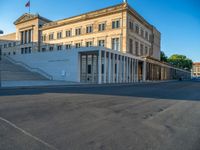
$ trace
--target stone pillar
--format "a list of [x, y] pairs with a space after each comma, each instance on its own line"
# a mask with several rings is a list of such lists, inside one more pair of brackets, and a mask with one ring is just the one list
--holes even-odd
[[128, 75], [129, 77], [128, 70], [128, 60], [129, 58], [127, 56], [126, 63], [126, 82], [128, 82]]
[[132, 81], [130, 82], [134, 82], [134, 59], [132, 59], [132, 64], [131, 62], [132, 66], [132, 72], [131, 77], [132, 75]]
[[111, 83], [111, 53], [109, 51], [108, 60], [108, 83]]
[[147, 81], [146, 80], [146, 61], [144, 61], [143, 63], [143, 67], [142, 70], [143, 68], [142, 73], [143, 82]]
[[98, 57], [98, 84], [101, 84], [102, 82], [102, 67], [101, 54], [101, 50], [99, 50]]
[[112, 74], [113, 79], [112, 77], [112, 82], [115, 83], [115, 54], [113, 52], [113, 62], [112, 66], [114, 66], [112, 68], [113, 72], [112, 70], [113, 76]]
[[123, 82], [127, 81], [126, 80], [126, 76], [125, 78], [126, 74], [125, 71], [127, 70], [125, 69], [126, 67], [125, 63], [126, 65], [125, 60], [126, 57], [124, 55], [123, 66]]
[[104, 51], [104, 83], [108, 82], [107, 81], [107, 53], [108, 52]]
[[135, 63], [135, 81], [138, 82], [138, 60], [136, 60]]
[[115, 55], [117, 56], [117, 63], [116, 63], [117, 65], [116, 70], [117, 68], [116, 73], [116, 81], [118, 84], [119, 80], [119, 55]]

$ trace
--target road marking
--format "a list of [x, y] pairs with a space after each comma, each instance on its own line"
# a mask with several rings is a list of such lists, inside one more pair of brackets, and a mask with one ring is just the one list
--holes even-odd
[[14, 128], [18, 130], [27, 136], [31, 137], [32, 138], [40, 143], [41, 143], [48, 147], [49, 148], [54, 150], [58, 150], [58, 149], [51, 145], [42, 140], [28, 132], [22, 129], [13, 123], [1, 117], [0, 116], [0, 120], [4, 121], [5, 122]]

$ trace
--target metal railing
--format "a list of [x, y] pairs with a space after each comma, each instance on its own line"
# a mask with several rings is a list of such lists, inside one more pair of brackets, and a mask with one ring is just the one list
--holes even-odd
[[43, 76], [49, 79], [49, 80], [53, 80], [53, 76], [45, 72], [39, 68], [35, 68], [31, 67], [28, 65], [22, 62], [14, 60], [14, 59], [8, 56], [4, 56], [6, 59], [13, 63], [21, 66], [32, 72], [38, 73]]

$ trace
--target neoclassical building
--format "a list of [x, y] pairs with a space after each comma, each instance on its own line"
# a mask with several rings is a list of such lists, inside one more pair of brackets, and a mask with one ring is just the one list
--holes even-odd
[[43, 71], [43, 75], [50, 79], [57, 80], [62, 80], [78, 82], [97, 83], [111, 83], [134, 82], [150, 80], [167, 80], [176, 79], [181, 77], [186, 78], [190, 77], [190, 72], [173, 67], [166, 63], [160, 62], [160, 48], [161, 34], [154, 26], [149, 23], [127, 3], [122, 3], [117, 5], [90, 12], [76, 16], [56, 21], [52, 21], [37, 14], [24, 14], [15, 21], [16, 32], [8, 35], [0, 36], [0, 47], [2, 56], [7, 58], [11, 61], [16, 62], [20, 62], [31, 68], [37, 68]]

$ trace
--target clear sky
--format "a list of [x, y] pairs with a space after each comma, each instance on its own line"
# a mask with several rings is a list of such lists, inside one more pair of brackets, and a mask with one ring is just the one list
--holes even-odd
[[[200, 61], [200, 0], [128, 0], [128, 3], [150, 23], [154, 25], [162, 34], [161, 49], [169, 56], [173, 54], [181, 54], [185, 55], [190, 58], [194, 61]], [[117, 4], [122, 2], [122, 0], [31, 0], [31, 13], [38, 13], [43, 16], [51, 20], [55, 20], [62, 19], [72, 16], [102, 8]], [[5, 34], [15, 32], [15, 28], [13, 22], [24, 13], [28, 12], [28, 8], [25, 8], [25, 5], [28, 0], [0, 0], [0, 29], [4, 30]]]

